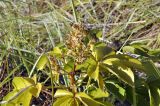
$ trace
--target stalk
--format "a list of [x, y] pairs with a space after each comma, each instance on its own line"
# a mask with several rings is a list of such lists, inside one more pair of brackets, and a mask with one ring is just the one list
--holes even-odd
[[53, 79], [53, 75], [51, 67], [51, 63], [49, 62], [51, 62], [49, 58], [48, 57], [49, 63], [49, 67], [51, 80], [52, 93], [52, 103], [53, 105], [54, 97], [54, 88]]
[[77, 18], [77, 14], [75, 10], [75, 5], [73, 0], [70, 0], [71, 2], [73, 13], [75, 21], [76, 24], [78, 22]]
[[133, 89], [133, 106], [137, 106], [136, 101], [136, 97], [135, 86], [131, 89]]
[[74, 69], [70, 74], [70, 85], [73, 93], [75, 94], [77, 92], [77, 88], [75, 84], [75, 68], [76, 66], [74, 64]]

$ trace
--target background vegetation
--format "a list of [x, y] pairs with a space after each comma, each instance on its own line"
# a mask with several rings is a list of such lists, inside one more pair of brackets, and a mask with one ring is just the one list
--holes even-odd
[[[53, 89], [51, 85], [52, 81], [50, 78], [51, 74], [48, 68], [40, 68], [41, 71], [38, 71], [37, 64], [38, 60], [43, 56], [41, 55], [53, 50], [53, 48], [65, 43], [72, 30], [75, 23], [82, 24], [84, 28], [90, 36], [98, 42], [104, 42], [108, 46], [114, 49], [118, 53], [123, 53], [128, 54], [139, 59], [142, 63], [147, 60], [147, 66], [145, 63], [144, 67], [151, 68], [147, 73], [136, 71], [135, 75], [139, 76], [139, 78], [148, 81], [149, 78], [154, 79], [149, 81], [151, 83], [155, 82], [156, 87], [151, 87], [150, 91], [155, 91], [155, 95], [149, 94], [148, 89], [143, 89], [139, 90], [137, 86], [136, 93], [140, 95], [137, 100], [137, 105], [142, 106], [143, 102], [144, 103], [142, 99], [145, 94], [150, 96], [150, 98], [145, 98], [146, 106], [149, 105], [156, 106], [160, 105], [159, 99], [160, 95], [159, 84], [158, 86], [160, 76], [159, 72], [160, 52], [159, 48], [160, 46], [160, 0], [1, 0], [0, 3], [0, 66], [1, 64], [0, 73], [0, 100], [2, 101], [7, 94], [13, 90], [12, 82], [13, 78], [18, 77], [27, 77], [31, 78], [35, 73], [37, 76], [37, 81], [43, 84], [44, 88], [42, 89], [40, 94], [37, 98], [33, 98], [31, 104], [40, 105], [45, 105], [43, 106], [51, 105], [52, 101], [53, 93]], [[132, 104], [133, 101], [126, 100], [126, 96], [124, 100], [114, 96], [113, 91], [112, 94], [109, 98], [108, 101], [115, 105]], [[126, 86], [119, 84], [127, 91], [125, 92], [129, 91]], [[144, 91], [144, 95], [138, 92]], [[142, 83], [142, 80], [136, 82]], [[148, 83], [147, 83], [148, 87], [150, 88]], [[54, 91], [58, 90], [56, 88]]]

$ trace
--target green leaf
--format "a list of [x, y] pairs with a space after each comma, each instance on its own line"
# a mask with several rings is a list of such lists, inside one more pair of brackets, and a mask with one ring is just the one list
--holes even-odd
[[[11, 101], [11, 98], [15, 96], [18, 92], [18, 90], [13, 90], [15, 91], [10, 92], [3, 98], [3, 102], [6, 102], [6, 103], [1, 104], [1, 106], [15, 106], [16, 104], [16, 102], [15, 104], [13, 100], [11, 103], [10, 99]], [[9, 103], [6, 101], [10, 101], [10, 103]]]
[[72, 96], [68, 95], [64, 95], [58, 98], [57, 99], [53, 104], [52, 106], [79, 106], [79, 102], [77, 98], [73, 98]]
[[101, 102], [106, 106], [115, 106], [111, 103], [106, 101], [105, 102]]
[[130, 86], [126, 86], [125, 90], [126, 88], [126, 98], [132, 105], [133, 103], [133, 96], [134, 96], [133, 92], [133, 88]]
[[94, 57], [95, 57], [97, 61], [101, 60], [108, 56], [115, 55], [115, 52], [112, 48], [108, 47], [102, 43], [101, 45], [101, 43], [99, 44], [94, 46], [93, 51], [92, 53]]
[[160, 56], [160, 49], [152, 49], [154, 50], [150, 50], [149, 53], [150, 55], [155, 56]]
[[35, 73], [32, 78], [35, 84], [37, 83], [37, 75]]
[[39, 56], [39, 60], [36, 66], [38, 70], [40, 70], [44, 69], [44, 68], [46, 65], [48, 61], [47, 55], [45, 54], [43, 54], [43, 56], [42, 54], [40, 58]]
[[[74, 99], [69, 96], [63, 96], [65, 97], [61, 97], [56, 100], [53, 104], [52, 106], [68, 106], [67, 104], [69, 99], [69, 101], [72, 99]], [[65, 102], [65, 105], [64, 104]], [[62, 104], [63, 104], [64, 105], [62, 105]]]
[[137, 102], [137, 106], [151, 106], [148, 100], [148, 94], [147, 96], [141, 95], [138, 94], [140, 93], [136, 93]]
[[[18, 105], [29, 106], [30, 104], [30, 102], [33, 94], [34, 95], [37, 97], [38, 97], [41, 90], [42, 86], [40, 83], [36, 84], [34, 80], [30, 78], [15, 77], [12, 82], [13, 86], [14, 86], [14, 90], [6, 95], [3, 99], [3, 101], [6, 101], [1, 105], [4, 106], [18, 106], [16, 105], [20, 106]], [[37, 90], [35, 91], [32, 89], [36, 89], [37, 87]]]
[[119, 54], [117, 55], [111, 56], [105, 59], [104, 62], [104, 63], [109, 65], [113, 65], [113, 63], [123, 63], [123, 65], [124, 65], [131, 68], [135, 69], [139, 69], [139, 70], [144, 72], [144, 67], [142, 63], [142, 62], [139, 61], [139, 60], [127, 55], [123, 54]]
[[97, 80], [99, 75], [99, 66], [98, 68], [97, 63], [94, 59], [90, 58], [87, 60], [88, 66], [87, 73], [89, 77], [94, 78], [92, 79]]
[[96, 65], [90, 65], [87, 72], [89, 76], [95, 80], [95, 81], [98, 80], [99, 76], [99, 65], [95, 66]]
[[62, 54], [62, 52], [60, 48], [58, 47], [54, 47], [53, 51], [51, 51], [50, 50], [49, 55], [56, 56], [61, 56]]
[[92, 105], [95, 106], [102, 106], [103, 104], [97, 101], [96, 101], [86, 94], [82, 92], [78, 93], [76, 93], [74, 99], [73, 97], [73, 93], [70, 92], [65, 90], [57, 90], [54, 97], [58, 97], [57, 99], [52, 106], [79, 106], [79, 102], [82, 102], [82, 104], [90, 106]]
[[99, 31], [96, 35], [97, 38], [101, 38], [102, 36], [102, 31]]
[[102, 106], [103, 104], [93, 99], [89, 96], [83, 92], [79, 92], [81, 93], [78, 93], [74, 96], [77, 97], [83, 104], [83, 102], [89, 106]]
[[104, 58], [106, 59], [102, 62], [107, 66], [103, 66], [107, 68], [106, 69], [118, 77], [122, 80], [129, 84], [129, 85], [133, 87], [134, 85], [134, 75], [131, 69], [131, 68], [134, 69], [139, 69], [139, 71], [141, 71], [145, 72], [145, 69], [142, 63], [138, 60], [127, 55], [123, 54], [117, 54], [119, 55], [114, 55], [107, 58]]
[[113, 81], [106, 81], [106, 86], [109, 91], [118, 98], [123, 101], [126, 99], [126, 94], [125, 89], [120, 86]]
[[68, 63], [64, 65], [64, 70], [69, 73], [73, 71], [74, 69], [74, 62], [75, 61], [71, 60], [67, 62]]
[[115, 75], [121, 80], [125, 82], [131, 86], [133, 87], [134, 85], [134, 75], [130, 68], [122, 64], [119, 60], [117, 62], [117, 59], [112, 59], [114, 60], [110, 59], [110, 60], [107, 59], [102, 62], [106, 65], [104, 67], [110, 72]]
[[150, 102], [150, 106], [160, 106], [160, 88], [158, 88], [154, 86], [149, 86]]
[[95, 57], [89, 57], [91, 58], [87, 58], [87, 60], [85, 62], [85, 66], [89, 67], [87, 66], [91, 65], [96, 65], [97, 62], [96, 61], [94, 58]]
[[154, 64], [152, 60], [148, 60], [148, 61], [143, 62], [143, 65], [145, 68], [146, 73], [148, 78], [147, 77], [147, 82], [150, 83], [152, 83], [152, 81], [159, 80], [160, 80], [160, 71]]
[[111, 66], [111, 65], [115, 65], [115, 63], [118, 64], [119, 63], [120, 65], [120, 59], [116, 58], [107, 58], [107, 59], [103, 61], [103, 63]]
[[89, 93], [90, 95], [91, 96], [95, 99], [99, 98], [108, 97], [109, 96], [108, 92], [104, 91], [101, 90], [103, 89], [98, 88], [94, 90], [93, 90]]
[[72, 99], [72, 100], [69, 104], [69, 106], [80, 106], [79, 103], [78, 99], [76, 98]]
[[102, 68], [100, 63], [97, 63], [94, 59], [90, 59], [90, 61], [88, 61], [88, 65], [89, 63], [87, 71], [87, 75], [93, 79], [98, 82], [98, 86], [102, 89], [103, 89], [104, 83], [103, 84], [103, 79], [99, 73], [101, 70], [102, 72], [104, 68]]
[[35, 85], [35, 83], [33, 79], [29, 78], [15, 77], [12, 82], [12, 84], [14, 87], [14, 89], [19, 90], [23, 88], [25, 88], [32, 85]]
[[124, 46], [123, 48], [123, 52], [126, 52], [135, 53], [135, 48], [131, 46]]
[[58, 54], [62, 54], [62, 53], [59, 47], [54, 47], [53, 52], [51, 53]]
[[14, 106], [18, 105], [19, 106], [19, 105], [28, 106], [30, 105], [30, 100], [31, 102], [32, 95], [29, 91], [29, 86], [28, 88], [24, 88], [21, 90], [14, 90], [6, 95], [3, 99], [3, 101], [9, 101], [5, 104], [0, 105], [2, 106]]
[[88, 62], [93, 60], [89, 60], [89, 58], [81, 64], [76, 65], [76, 70], [86, 70], [88, 67], [90, 63], [91, 65], [91, 62]]
[[159, 88], [160, 88], [160, 79], [158, 79], [156, 80], [150, 81], [147, 83], [153, 85], [151, 86], [155, 86]]
[[134, 69], [139, 69], [139, 70], [144, 72], [144, 68], [142, 64], [143, 63], [139, 61], [139, 60], [127, 55], [123, 54], [119, 54], [115, 56], [122, 62], [120, 63], [122, 63], [126, 66], [127, 66]]
[[148, 53], [149, 50], [143, 45], [141, 45], [135, 44], [131, 46], [127, 46], [123, 47], [123, 52], [129, 52], [135, 54], [139, 54], [139, 55], [148, 57], [149, 56]]
[[42, 85], [41, 83], [37, 83], [35, 87], [33, 87], [30, 89], [30, 93], [35, 97], [39, 97], [40, 91], [41, 93]]
[[72, 106], [74, 105], [71, 105], [71, 102], [75, 99], [73, 98], [69, 97], [61, 103], [60, 106]]
[[104, 88], [104, 83], [103, 78], [99, 73], [98, 84], [99, 87], [102, 91]]
[[55, 94], [54, 97], [57, 98], [58, 97], [69, 96], [73, 97], [73, 93], [66, 90], [60, 89], [58, 89]]

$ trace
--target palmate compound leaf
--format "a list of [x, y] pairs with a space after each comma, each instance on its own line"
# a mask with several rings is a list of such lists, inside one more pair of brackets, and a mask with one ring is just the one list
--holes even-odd
[[[42, 85], [40, 83], [36, 84], [34, 80], [30, 78], [15, 77], [12, 82], [13, 86], [14, 86], [14, 90], [6, 95], [3, 99], [3, 103], [2, 106], [20, 106], [18, 105], [29, 106], [30, 104], [30, 100], [31, 102], [32, 95], [37, 97], [39, 94], [41, 90]], [[37, 90], [33, 92], [33, 89], [37, 89]]]
[[110, 58], [105, 60], [102, 62], [106, 65], [103, 66], [110, 72], [115, 75], [121, 80], [125, 82], [131, 86], [133, 87], [134, 85], [134, 75], [130, 68], [124, 65], [122, 64], [124, 63], [121, 63], [120, 59], [116, 58]]
[[102, 66], [104, 71], [108, 71], [112, 73], [122, 80], [128, 84], [133, 87], [134, 85], [134, 74], [131, 69], [131, 68], [136, 69], [140, 69], [140, 71], [146, 72], [143, 70], [145, 70], [141, 62], [138, 60], [130, 56], [123, 54], [116, 54], [114, 50], [112, 48], [106, 47], [106, 45], [102, 43], [98, 43], [94, 45], [91, 50], [92, 50], [92, 54], [94, 58], [93, 60], [95, 60], [95, 63], [90, 65], [87, 72], [90, 77], [96, 80], [98, 80], [99, 72], [101, 71], [100, 66]]
[[141, 71], [145, 72], [142, 63], [138, 60], [130, 56], [123, 54], [116, 54], [114, 50], [108, 47], [105, 47], [107, 46], [102, 44], [104, 43], [99, 43], [92, 47], [92, 53], [94, 62], [91, 62], [93, 63], [89, 65], [87, 72], [88, 72], [88, 76], [94, 79], [95, 80], [99, 81], [99, 73], [101, 70], [101, 66], [103, 67], [103, 71], [108, 71], [112, 73], [122, 80], [128, 84], [133, 87], [134, 85], [134, 75], [131, 69], [131, 68], [135, 69], [139, 69]]
[[54, 96], [55, 97], [58, 99], [54, 102], [52, 106], [82, 106], [79, 104], [83, 104], [85, 106], [104, 106], [103, 104], [93, 99], [85, 93], [84, 92], [76, 93], [75, 92], [75, 96], [73, 93], [66, 90], [58, 89], [60, 90], [57, 90]]

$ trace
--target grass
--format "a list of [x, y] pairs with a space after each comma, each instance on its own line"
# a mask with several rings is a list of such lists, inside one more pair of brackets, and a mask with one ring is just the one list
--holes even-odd
[[[37, 59], [39, 58], [42, 53], [52, 50], [54, 46], [60, 42], [64, 42], [67, 35], [71, 28], [72, 23], [79, 22], [83, 23], [86, 28], [91, 31], [96, 35], [97, 33], [101, 33], [101, 39], [105, 42], [109, 42], [113, 48], [120, 50], [122, 46], [128, 45], [132, 43], [142, 43], [153, 49], [160, 48], [160, 2], [157, 0], [141, 0], [137, 1], [133, 0], [106, 0], [95, 0], [95, 3], [91, 0], [39, 0], [1, 0], [0, 3], [0, 62], [1, 66], [0, 75], [0, 97], [2, 97], [11, 90], [11, 81], [14, 76], [25, 76], [27, 77], [37, 73], [40, 80], [49, 77], [49, 72], [43, 72], [39, 74], [35, 67]], [[41, 74], [46, 76], [48, 77], [41, 76]]]

